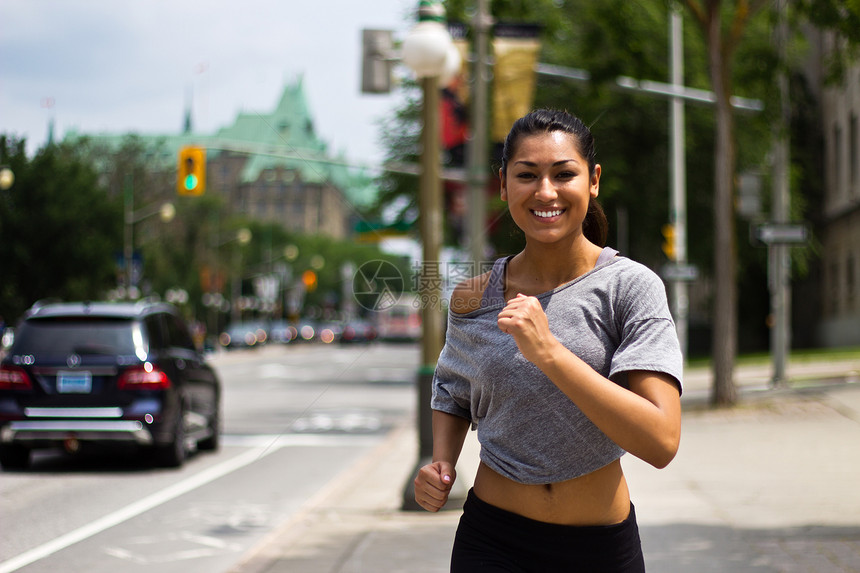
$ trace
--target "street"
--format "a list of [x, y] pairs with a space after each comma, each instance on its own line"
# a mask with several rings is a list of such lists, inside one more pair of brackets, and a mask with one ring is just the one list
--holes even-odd
[[307, 345], [281, 346], [219, 354], [210, 359], [224, 383], [222, 448], [217, 452], [194, 454], [180, 471], [156, 468], [125, 452], [83, 452], [74, 458], [55, 451], [36, 454], [31, 470], [0, 473], [0, 512], [4, 521], [0, 558], [0, 572], [148, 571], [194, 573], [227, 571], [245, 552], [297, 512], [333, 480], [384, 439], [390, 428], [412, 422], [415, 407], [414, 380], [419, 354], [414, 346], [376, 344], [349, 346]]

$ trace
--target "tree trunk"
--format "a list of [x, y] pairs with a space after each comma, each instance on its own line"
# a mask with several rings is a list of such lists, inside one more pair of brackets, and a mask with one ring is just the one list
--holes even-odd
[[711, 13], [707, 32], [711, 82], [717, 98], [716, 113], [715, 186], [714, 192], [715, 236], [715, 292], [712, 358], [713, 362], [713, 384], [712, 403], [721, 406], [734, 404], [738, 398], [733, 378], [733, 372], [737, 349], [737, 306], [736, 253], [733, 204], [734, 142], [732, 109], [730, 104], [731, 82], [722, 41], [719, 2], [715, 2], [717, 9]]

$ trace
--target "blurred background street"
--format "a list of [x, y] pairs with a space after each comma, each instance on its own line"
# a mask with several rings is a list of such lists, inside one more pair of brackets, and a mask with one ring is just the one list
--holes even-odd
[[133, 450], [125, 452], [84, 448], [74, 456], [58, 451], [36, 451], [29, 470], [0, 473], [0, 512], [12, 527], [6, 528], [0, 548], [0, 571], [147, 571], [206, 572], [225, 571], [246, 551], [320, 495], [336, 477], [369, 453], [393, 430], [413, 422], [416, 403], [413, 379], [418, 360], [414, 344], [335, 347], [320, 344], [291, 347], [275, 346], [219, 354], [211, 359], [224, 384], [223, 434], [219, 451], [193, 454], [180, 470], [155, 468]]
[[[858, 572], [858, 388], [860, 357], [860, 6], [844, 1], [564, 0], [411, 0], [294, 2], [163, 0], [131, 5], [104, 0], [0, 2], [0, 466], [0, 571], [296, 572], [444, 571], [457, 511], [432, 516], [403, 510], [403, 491], [417, 460], [429, 453], [429, 383], [444, 337], [448, 297], [456, 285], [523, 247], [523, 238], [499, 197], [500, 146], [513, 120], [536, 107], [566, 108], [594, 130], [602, 172], [599, 199], [609, 221], [608, 244], [661, 276], [687, 363], [682, 449], [674, 464], [660, 473], [627, 459], [651, 571]], [[68, 321], [88, 322], [90, 309], [121, 307], [129, 351], [69, 340]], [[75, 316], [57, 314], [52, 325], [68, 339], [28, 335], [26, 321], [57, 301], [79, 301]], [[469, 442], [458, 487], [465, 493], [478, 450]], [[117, 327], [108, 309], [95, 330]]]

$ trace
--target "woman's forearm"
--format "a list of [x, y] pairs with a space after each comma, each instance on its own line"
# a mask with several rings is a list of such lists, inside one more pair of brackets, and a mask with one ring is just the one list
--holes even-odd
[[432, 414], [433, 448], [433, 462], [446, 461], [455, 466], [460, 454], [471, 423], [464, 418], [434, 409]]
[[590, 420], [618, 445], [632, 454], [657, 467], [663, 467], [669, 463], [677, 451], [680, 438], [680, 401], [676, 386], [666, 375], [652, 372], [628, 372], [630, 390], [626, 389], [603, 377], [570, 351], [559, 344], [536, 365], [569, 397]]

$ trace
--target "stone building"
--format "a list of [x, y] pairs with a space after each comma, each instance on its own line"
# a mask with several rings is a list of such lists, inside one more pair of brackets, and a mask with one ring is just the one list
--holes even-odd
[[[825, 184], [823, 213], [823, 230], [821, 256], [822, 279], [821, 298], [821, 315], [818, 330], [819, 343], [823, 346], [860, 345], [860, 126], [857, 121], [860, 116], [860, 66], [856, 63], [847, 70], [842, 83], [834, 85], [823, 85], [821, 89], [822, 129], [824, 140], [825, 165], [822, 170]], [[826, 35], [822, 42], [822, 53], [827, 53], [834, 40]]]
[[[239, 112], [233, 123], [211, 135], [193, 133], [189, 113], [184, 132], [175, 134], [143, 134], [134, 136], [148, 149], [147, 163], [153, 171], [166, 175], [165, 180], [175, 179], [177, 158], [180, 147], [195, 145], [206, 148], [206, 193], [223, 195], [232, 213], [260, 221], [281, 223], [288, 231], [303, 234], [318, 234], [340, 239], [350, 238], [357, 217], [356, 208], [371, 201], [375, 192], [371, 177], [348, 165], [344, 156], [333, 156], [316, 133], [301, 79], [286, 86], [274, 109], [268, 112]], [[66, 135], [66, 141], [85, 137], [110, 149], [119, 149], [128, 134], [81, 134], [73, 132]], [[150, 193], [140, 190], [152, 198], [165, 194], [164, 189]]]
[[344, 157], [331, 157], [325, 144], [316, 134], [300, 80], [286, 87], [275, 109], [267, 114], [242, 112], [232, 124], [221, 129], [204, 143], [208, 149], [207, 170], [208, 184], [214, 191], [226, 194], [235, 211], [257, 220], [281, 223], [290, 231], [306, 234], [321, 234], [340, 239], [349, 237], [355, 220], [355, 206], [363, 204], [373, 196], [370, 179], [357, 174], [348, 168]]

